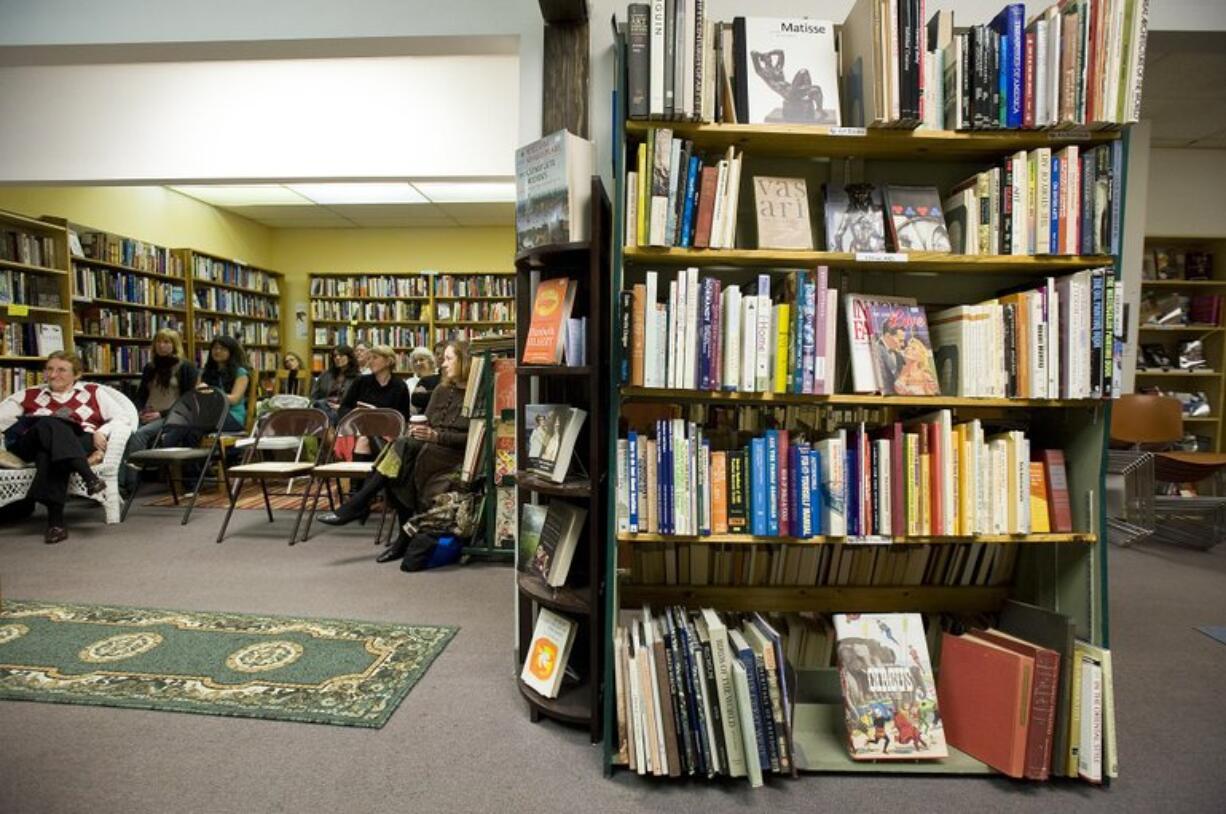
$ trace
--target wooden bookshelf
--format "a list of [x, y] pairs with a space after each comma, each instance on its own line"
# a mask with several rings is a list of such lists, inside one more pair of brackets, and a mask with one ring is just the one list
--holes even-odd
[[667, 535], [640, 533], [618, 533], [616, 539], [625, 543], [680, 543], [717, 545], [732, 544], [755, 545], [765, 544], [816, 545], [844, 544], [852, 547], [885, 548], [895, 545], [968, 544], [974, 543], [1003, 545], [1080, 543], [1091, 544], [1097, 543], [1097, 535], [1090, 533], [1040, 533], [1020, 535], [999, 534], [995, 535], [890, 537], [884, 542], [859, 542], [854, 538], [818, 536], [806, 538], [761, 536], [749, 534]]
[[766, 392], [749, 392], [715, 391], [625, 386], [620, 389], [621, 401], [669, 402], [715, 404], [755, 404], [787, 406], [876, 407], [925, 407], [933, 409], [947, 407], [1016, 409], [1020, 407], [1057, 409], [1070, 408], [1094, 409], [1102, 406], [1102, 399], [1036, 399], [945, 396], [912, 396], [869, 394], [841, 394], [821, 395]]
[[1045, 255], [967, 255], [933, 252], [887, 253], [872, 256], [820, 251], [788, 251], [749, 249], [691, 249], [652, 247], [628, 247], [623, 250], [624, 262], [662, 266], [699, 266], [710, 272], [720, 267], [734, 268], [763, 267], [786, 269], [807, 268], [824, 265], [841, 269], [883, 272], [939, 272], [943, 274], [998, 274], [1004, 272], [1045, 276], [1110, 265], [1114, 262], [1110, 256]]
[[[71, 300], [72, 296], [67, 229], [63, 225], [0, 210], [0, 322], [4, 327], [0, 340], [0, 397], [42, 381], [45, 354], [39, 352], [34, 333], [41, 324], [58, 325], [65, 350], [73, 350]], [[24, 282], [25, 295], [16, 301], [15, 281]]]
[[996, 610], [1011, 593], [1008, 587], [935, 587], [931, 586], [813, 587], [786, 586], [778, 587], [752, 587], [641, 585], [623, 582], [620, 587], [622, 604], [626, 607], [657, 606], [680, 604], [692, 607], [712, 607], [718, 610], [777, 612], [800, 611], [834, 613], [853, 609], [859, 612], [881, 612], [972, 613]]
[[284, 298], [284, 283], [282, 273], [194, 249], [176, 249], [189, 280], [188, 321], [192, 357], [200, 364], [204, 363], [213, 338], [222, 334], [236, 337], [246, 350], [251, 369], [265, 373], [280, 368]]

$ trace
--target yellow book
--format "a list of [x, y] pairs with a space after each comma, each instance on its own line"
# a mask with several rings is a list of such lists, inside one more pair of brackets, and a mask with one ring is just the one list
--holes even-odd
[[970, 424], [959, 425], [960, 432], [958, 440], [959, 460], [959, 534], [964, 535], [973, 535], [975, 531], [974, 515], [975, 511], [974, 476], [972, 469], [973, 456], [971, 446], [975, 435]]
[[786, 393], [789, 374], [788, 359], [790, 316], [790, 306], [786, 303], [777, 305], [777, 320], [773, 392], [778, 393]]
[[912, 433], [904, 433], [905, 476], [904, 480], [906, 492], [905, 498], [906, 504], [906, 532], [908, 536], [919, 536], [921, 531], [919, 501], [919, 485], [917, 476], [918, 460], [918, 443], [917, 436]]
[[1068, 752], [1066, 756], [1066, 775], [1073, 778], [1078, 778], [1078, 762], [1080, 745], [1081, 723], [1081, 682], [1082, 664], [1085, 653], [1080, 642], [1075, 642], [1071, 660], [1072, 675], [1070, 685]]
[[1049, 510], [1046, 495], [1046, 477], [1043, 462], [1029, 462], [1030, 485], [1030, 533], [1046, 533], [1050, 531]]
[[648, 150], [647, 143], [639, 143], [637, 157], [637, 245], [642, 246], [647, 244], [647, 204], [648, 198], [647, 194], [649, 179], [647, 170], [648, 166]]
[[931, 521], [931, 508], [930, 503], [931, 497], [930, 486], [931, 470], [930, 465], [931, 455], [920, 453], [920, 487], [917, 491], [919, 498], [919, 508], [920, 530], [921, 535], [927, 536], [932, 534]]

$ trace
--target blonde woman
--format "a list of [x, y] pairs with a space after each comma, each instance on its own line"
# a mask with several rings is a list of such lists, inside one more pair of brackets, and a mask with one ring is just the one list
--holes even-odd
[[[164, 328], [156, 332], [152, 346], [152, 359], [144, 366], [135, 401], [139, 415], [140, 426], [131, 434], [126, 450], [126, 454], [149, 447], [162, 429], [165, 417], [173, 405], [182, 395], [195, 387], [199, 378], [199, 370], [185, 355], [181, 336], [177, 330]], [[166, 446], [183, 446], [188, 439], [177, 437], [173, 431], [163, 435], [162, 444]], [[126, 469], [123, 487], [130, 491], [140, 473], [134, 469]]]

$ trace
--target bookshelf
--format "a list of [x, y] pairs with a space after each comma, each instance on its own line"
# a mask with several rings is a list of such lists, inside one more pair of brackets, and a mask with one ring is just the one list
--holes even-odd
[[176, 253], [188, 275], [189, 283], [187, 323], [191, 352], [198, 364], [204, 365], [211, 341], [218, 335], [230, 335], [240, 340], [253, 370], [264, 372], [280, 368], [282, 297], [283, 274], [194, 249], [176, 249]]
[[[1226, 379], [1222, 375], [1226, 361], [1226, 319], [1221, 310], [1226, 298], [1226, 239], [1214, 238], [1146, 236], [1138, 324], [1138, 343], [1134, 388], [1136, 392], [1202, 395], [1209, 406], [1208, 415], [1184, 415], [1185, 434], [1195, 435], [1199, 451], [1222, 452], [1226, 443], [1226, 433], [1223, 429], [1223, 412], [1226, 407]], [[1202, 342], [1206, 370], [1187, 371], [1178, 369], [1180, 344], [1195, 340]], [[1147, 364], [1146, 346], [1161, 345], [1172, 363], [1172, 368]], [[1197, 256], [1208, 258], [1207, 279], [1187, 279], [1188, 267], [1198, 267]], [[1174, 307], [1182, 309], [1182, 315], [1161, 324], [1156, 323]]]
[[338, 344], [354, 345], [358, 341], [392, 346], [398, 355], [398, 373], [409, 376], [408, 353], [415, 347], [433, 348], [436, 343], [454, 338], [467, 340], [495, 335], [510, 335], [515, 329], [515, 272], [446, 272], [424, 271], [356, 274], [344, 273], [314, 273], [310, 275], [310, 332], [312, 344], [312, 368], [316, 373], [328, 367], [328, 353]]
[[[610, 307], [604, 299], [610, 248], [610, 202], [599, 177], [591, 178], [591, 218], [589, 243], [534, 248], [516, 257], [517, 323], [516, 360], [522, 359], [529, 329], [536, 285], [547, 279], [566, 277], [578, 282], [572, 317], [587, 317], [586, 367], [519, 365], [516, 370], [516, 416], [525, 416], [528, 404], [568, 404], [588, 412], [574, 448], [574, 460], [562, 484], [521, 470], [516, 473], [518, 517], [524, 505], [560, 499], [588, 511], [565, 587], [553, 588], [535, 574], [517, 570], [518, 619], [516, 680], [534, 722], [543, 716], [586, 727], [593, 743], [600, 741], [604, 721], [602, 702], [612, 686], [605, 673], [605, 573], [607, 511], [604, 489], [609, 482], [605, 430], [609, 425], [606, 413], [611, 366], [603, 344], [609, 330]], [[533, 633], [537, 607], [547, 607], [579, 623], [569, 661], [578, 671], [580, 682], [564, 681], [557, 699], [546, 699], [517, 678]], [[528, 459], [528, 435], [521, 426], [518, 436], [517, 460], [522, 468]]]
[[[843, 537], [787, 538], [732, 534], [687, 537], [618, 533], [616, 485], [608, 485], [604, 682], [614, 687], [613, 638], [619, 612], [647, 605], [750, 611], [982, 613], [996, 611], [1010, 597], [1068, 614], [1082, 639], [1108, 646], [1107, 573], [1104, 497], [1106, 453], [1111, 410], [1110, 400], [890, 396], [851, 394], [841, 301], [834, 395], [719, 392], [610, 385], [609, 458], [613, 461], [628, 428], [650, 429], [644, 417], [665, 410], [701, 423], [715, 411], [755, 411], [787, 429], [810, 428], [815, 436], [859, 421], [877, 427], [943, 407], [952, 410], [954, 421], [976, 418], [1025, 429], [1034, 448], [1063, 449], [1068, 473], [1074, 533], [907, 537], [857, 541]], [[627, 178], [639, 143], [664, 126], [711, 158], [731, 146], [744, 153], [736, 246], [752, 246], [754, 216], [751, 180], [756, 174], [805, 177], [815, 224], [822, 222], [820, 184], [862, 182], [936, 185], [941, 191], [1018, 151], [1075, 144], [1086, 148], [1122, 140], [1126, 164], [1128, 134], [1117, 130], [959, 132], [631, 121], [625, 120], [625, 41], [619, 37], [614, 133], [614, 236], [609, 294], [614, 303], [651, 269], [698, 267], [703, 275], [744, 284], [763, 274], [827, 265], [834, 292], [913, 296], [929, 307], [981, 302], [1007, 287], [1092, 268], [1113, 267], [1118, 280], [1119, 258], [1113, 255], [968, 256], [938, 253], [866, 256], [818, 251], [786, 252], [746, 248], [707, 250], [625, 246]], [[1007, 584], [901, 584], [901, 580], [854, 580], [855, 584], [698, 584], [681, 578], [643, 580], [645, 554], [703, 549], [705, 556], [761, 551], [782, 557], [784, 550], [842, 550], [866, 557], [917, 550], [953, 550], [968, 544], [1017, 558]], [[841, 732], [842, 702], [837, 671], [828, 667], [804, 677], [819, 688], [808, 695], [803, 725], [798, 713], [794, 735], [811, 770], [982, 775], [988, 767], [951, 749], [950, 760], [909, 764], [852, 762]], [[612, 773], [618, 746], [616, 700], [611, 689], [604, 698], [605, 772]], [[622, 368], [621, 331], [610, 333], [614, 371]], [[814, 231], [814, 245], [822, 246], [820, 226]]]
[[58, 325], [64, 349], [72, 351], [71, 279], [67, 229], [63, 225], [26, 217], [16, 213], [0, 211], [0, 323], [3, 327], [0, 339], [0, 397], [6, 396], [15, 390], [41, 382], [45, 353], [40, 353], [36, 337], [39, 325]]

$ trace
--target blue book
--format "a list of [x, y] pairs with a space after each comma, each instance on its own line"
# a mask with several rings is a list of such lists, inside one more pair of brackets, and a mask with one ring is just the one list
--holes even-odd
[[790, 467], [793, 473], [791, 482], [792, 494], [790, 502], [793, 512], [792, 527], [794, 536], [803, 538], [811, 536], [811, 510], [809, 494], [810, 490], [809, 482], [810, 478], [808, 448], [803, 444], [796, 444], [790, 447]]
[[1059, 205], [1062, 183], [1060, 169], [1061, 163], [1053, 151], [1051, 166], [1051, 203], [1050, 210], [1051, 254], [1063, 254], [1063, 248], [1059, 243]]
[[661, 456], [661, 467], [659, 471], [658, 486], [662, 501], [662, 510], [660, 514], [660, 524], [664, 534], [673, 534], [672, 491], [672, 445], [671, 422], [662, 419], [659, 423], [658, 443]]
[[1110, 204], [1110, 243], [1108, 252], [1118, 257], [1121, 252], [1120, 243], [1122, 225], [1121, 218], [1122, 214], [1121, 209], [1123, 198], [1122, 186], [1123, 176], [1123, 141], [1115, 141], [1110, 143], [1111, 155], [1111, 175], [1109, 192]]
[[1006, 112], [1002, 125], [1009, 128], [1020, 128], [1023, 124], [1025, 45], [1024, 25], [1025, 7], [1020, 3], [1013, 3], [1005, 6], [992, 22], [991, 26], [1001, 37], [1001, 54], [999, 79], [1001, 83], [1001, 97]]
[[749, 490], [750, 516], [750, 532], [754, 535], [764, 536], [768, 534], [767, 485], [767, 451], [765, 438], [752, 438], [750, 442], [750, 486]]
[[809, 279], [803, 286], [803, 309], [804, 315], [803, 334], [801, 338], [802, 356], [801, 364], [802, 386], [802, 393], [816, 393], [816, 301], [817, 283]]
[[640, 474], [638, 470], [638, 433], [632, 430], [627, 433], [628, 463], [628, 494], [629, 516], [629, 530], [636, 534], [639, 530], [639, 522], [638, 479]]
[[766, 492], [767, 534], [771, 536], [778, 536], [780, 528], [779, 505], [779, 490], [780, 486], [779, 469], [779, 431], [772, 429], [766, 431]]
[[684, 204], [679, 245], [687, 248], [691, 246], [692, 242], [694, 222], [694, 214], [696, 210], [697, 196], [697, 179], [700, 172], [701, 162], [698, 156], [691, 156], [686, 178], [684, 196]]
[[812, 519], [810, 532], [811, 536], [817, 536], [823, 534], [822, 519], [824, 515], [825, 501], [821, 478], [821, 452], [816, 449], [809, 449], [808, 454], [810, 462], [810, 470], [811, 476], [809, 481], [811, 514]]
[[762, 692], [769, 693], [769, 688], [759, 686], [757, 663], [753, 651], [740, 630], [729, 626], [728, 631], [729, 639], [733, 655], [744, 667], [748, 680], [754, 729], [759, 756], [759, 762], [764, 771], [771, 767], [770, 753], [766, 738], [766, 724], [762, 714]]
[[656, 439], [655, 460], [657, 478], [655, 494], [650, 497], [656, 504], [657, 532], [661, 534], [667, 533], [666, 528], [664, 490], [663, 481], [665, 469], [663, 460], [665, 447], [664, 434], [662, 427], [663, 422], [658, 420], [655, 424], [655, 435]]

